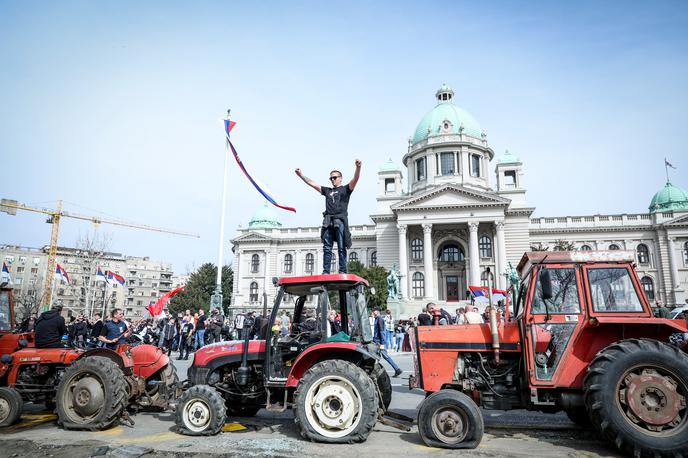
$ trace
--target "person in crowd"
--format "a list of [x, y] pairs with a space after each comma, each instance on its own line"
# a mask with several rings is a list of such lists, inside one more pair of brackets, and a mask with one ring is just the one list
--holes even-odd
[[465, 324], [466, 320], [465, 319], [465, 308], [463, 307], [458, 307], [460, 308], [456, 309], [456, 314], [454, 318], [454, 324]]
[[34, 326], [35, 332], [35, 348], [62, 348], [62, 337], [66, 332], [66, 326], [64, 318], [61, 315], [62, 309], [62, 305], [55, 305], [48, 311], [44, 312], [37, 318]]
[[302, 312], [303, 320], [299, 323], [301, 331], [306, 332], [316, 331], [318, 326], [317, 327], [316, 314], [315, 309], [311, 308], [307, 308]]
[[427, 312], [433, 319], [433, 325], [445, 325], [452, 324], [452, 319], [450, 314], [444, 309], [431, 302], [427, 304], [426, 308]]
[[341, 326], [341, 322], [338, 318], [336, 310], [330, 310], [328, 314], [328, 321], [330, 329], [330, 335], [334, 335], [340, 332], [342, 328]]
[[373, 342], [379, 345], [378, 346], [380, 355], [390, 364], [394, 370], [394, 377], [398, 377], [403, 372], [388, 354], [384, 346], [386, 336], [384, 319], [381, 315], [379, 306], [373, 309], [374, 324]]
[[283, 311], [281, 315], [282, 322], [284, 327], [288, 330], [290, 329], [291, 322], [291, 318], [289, 312], [285, 311]]
[[73, 338], [74, 346], [78, 348], [85, 348], [86, 346], [88, 334], [88, 327], [87, 322], [83, 314], [79, 315], [73, 327]]
[[92, 320], [93, 320], [91, 327], [89, 342], [89, 346], [97, 346], [98, 341], [103, 325], [102, 317], [100, 313], [95, 313]]
[[395, 351], [397, 352], [401, 352], [402, 350], [402, 346], [405, 334], [405, 331], [404, 326], [400, 320], [396, 325], [395, 328], [394, 332], [395, 338]]
[[483, 319], [479, 312], [478, 308], [474, 306], [467, 306], [470, 311], [466, 311], [465, 316], [465, 322], [468, 324], [483, 324]]
[[22, 321], [22, 322], [19, 328], [19, 332], [33, 332], [34, 330], [35, 322], [37, 318], [37, 315], [33, 312], [29, 317]]
[[210, 316], [208, 320], [207, 319], [206, 335], [208, 343], [220, 342], [221, 338], [221, 333], [224, 322], [222, 315], [220, 313], [219, 309], [213, 308]]
[[206, 320], [205, 311], [201, 308], [198, 312], [198, 318], [195, 325], [195, 333], [194, 352], [205, 345], [205, 340]]
[[180, 331], [180, 335], [179, 360], [188, 360], [189, 350], [193, 347], [194, 341], [193, 331], [194, 329], [194, 324], [193, 317], [189, 315], [182, 320]]
[[169, 318], [163, 327], [162, 334], [162, 342], [161, 348], [167, 352], [168, 356], [171, 355], [173, 343], [177, 335], [177, 329], [175, 321], [173, 318]]
[[428, 306], [426, 305], [418, 316], [417, 318], [417, 322], [418, 326], [428, 326], [432, 325], [433, 319], [433, 318], [429, 312], [428, 314]]
[[99, 339], [104, 345], [107, 348], [115, 350], [119, 344], [124, 344], [129, 336], [134, 331], [127, 328], [127, 324], [123, 320], [124, 314], [122, 309], [116, 308], [111, 311], [111, 319], [105, 322], [102, 328]]
[[385, 346], [388, 351], [392, 350], [394, 347], [394, 321], [391, 310], [387, 309], [383, 318], [385, 325], [385, 334], [386, 332]]
[[69, 316], [69, 321], [66, 326], [66, 332], [68, 339], [68, 346], [70, 347], [74, 347], [74, 331], [75, 331], [74, 327], [76, 319], [76, 316], [72, 315]]

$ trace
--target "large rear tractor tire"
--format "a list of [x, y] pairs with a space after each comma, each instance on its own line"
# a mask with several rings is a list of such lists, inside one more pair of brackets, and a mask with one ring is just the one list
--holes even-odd
[[207, 385], [195, 385], [186, 390], [178, 401], [175, 414], [175, 420], [178, 430], [181, 434], [193, 436], [203, 436], [214, 435], [220, 432], [225, 423], [226, 413], [225, 400], [215, 389]]
[[585, 407], [576, 407], [578, 408], [569, 409], [565, 411], [567, 416], [571, 422], [584, 429], [587, 429], [591, 427], [590, 418]]
[[381, 364], [376, 363], [374, 369], [372, 373], [372, 377], [376, 380], [377, 385], [380, 391], [381, 398], [384, 406], [385, 411], [387, 411], [391, 402], [392, 396], [392, 390], [391, 381], [389, 375]]
[[128, 400], [126, 378], [117, 364], [108, 358], [96, 356], [91, 356], [77, 361], [67, 368], [58, 386], [56, 398], [58, 423], [66, 429], [102, 430], [111, 426], [121, 417]]
[[365, 441], [376, 423], [378, 414], [378, 396], [373, 380], [365, 371], [351, 362], [340, 360], [326, 360], [316, 364], [307, 371], [299, 383], [295, 394], [294, 409], [295, 420], [303, 437], [312, 441], [330, 443], [352, 443]]
[[16, 389], [8, 387], [0, 387], [0, 427], [11, 426], [19, 420], [23, 405], [23, 401], [20, 394]]
[[480, 444], [484, 430], [484, 424], [482, 415], [476, 403], [468, 396], [458, 391], [451, 389], [443, 389], [428, 396], [421, 404], [418, 415], [418, 428], [421, 438], [426, 445], [433, 447], [456, 449], [474, 449]]
[[645, 339], [628, 339], [611, 345], [599, 352], [591, 363], [584, 381], [585, 390], [584, 399], [592, 424], [606, 440], [612, 443], [623, 453], [637, 457], [669, 457], [688, 456], [688, 410], [686, 403], [688, 396], [688, 356], [676, 348], [655, 340]]

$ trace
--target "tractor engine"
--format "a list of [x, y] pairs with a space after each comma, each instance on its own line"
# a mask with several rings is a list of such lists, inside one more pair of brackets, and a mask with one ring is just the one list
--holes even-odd
[[262, 365], [254, 364], [249, 364], [248, 381], [244, 386], [237, 382], [239, 365], [224, 366], [210, 374], [207, 383], [215, 388], [222, 393], [224, 398], [234, 404], [260, 404], [265, 402], [265, 391], [263, 383], [263, 374]]
[[478, 404], [489, 410], [508, 410], [522, 407], [523, 403], [521, 395], [520, 378], [521, 364], [520, 356], [512, 358], [503, 358], [500, 365], [495, 364], [491, 358], [480, 353], [464, 353], [459, 355], [456, 368], [456, 378], [461, 382], [466, 393], [471, 393]]
[[24, 397], [33, 402], [42, 402], [48, 394], [52, 398], [64, 370], [64, 366], [60, 366], [40, 364], [22, 366], [17, 375], [16, 384], [16, 388], [21, 391]]

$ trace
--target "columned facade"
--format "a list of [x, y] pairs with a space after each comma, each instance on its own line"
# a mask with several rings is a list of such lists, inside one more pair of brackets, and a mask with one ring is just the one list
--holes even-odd
[[422, 224], [423, 234], [423, 240], [424, 254], [423, 259], [424, 265], [425, 297], [428, 299], [432, 299], [436, 297], [433, 279], [434, 274], [432, 240], [432, 224]]
[[478, 235], [478, 223], [474, 222], [468, 222], [469, 236], [469, 260], [470, 270], [469, 279], [472, 285], [480, 285], [480, 274], [481, 276], [479, 258]]
[[409, 282], [407, 248], [408, 244], [407, 237], [407, 225], [398, 225], [399, 243], [399, 265], [401, 297], [404, 298], [408, 298], [408, 284]]
[[497, 257], [498, 262], [497, 263], [496, 275], [498, 276], [497, 283], [499, 289], [506, 289], [507, 286], [505, 273], [507, 272], [508, 268], [506, 254], [506, 246], [504, 232], [504, 223], [498, 220], [495, 224], [495, 233]]

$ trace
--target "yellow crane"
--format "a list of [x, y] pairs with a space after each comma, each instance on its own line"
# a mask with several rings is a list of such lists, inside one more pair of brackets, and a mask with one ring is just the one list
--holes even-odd
[[87, 221], [97, 224], [107, 224], [178, 235], [200, 238], [198, 234], [161, 228], [144, 224], [136, 223], [85, 215], [64, 211], [62, 208], [62, 201], [58, 200], [56, 209], [37, 208], [8, 199], [0, 199], [0, 212], [4, 212], [12, 215], [16, 215], [17, 210], [21, 210], [38, 213], [45, 214], [50, 217], [45, 221], [52, 225], [51, 238], [49, 248], [47, 271], [45, 277], [45, 282], [42, 302], [44, 306], [50, 306], [52, 302], [52, 286], [56, 268], [56, 258], [58, 243], [59, 225], [61, 218], [70, 218]]

